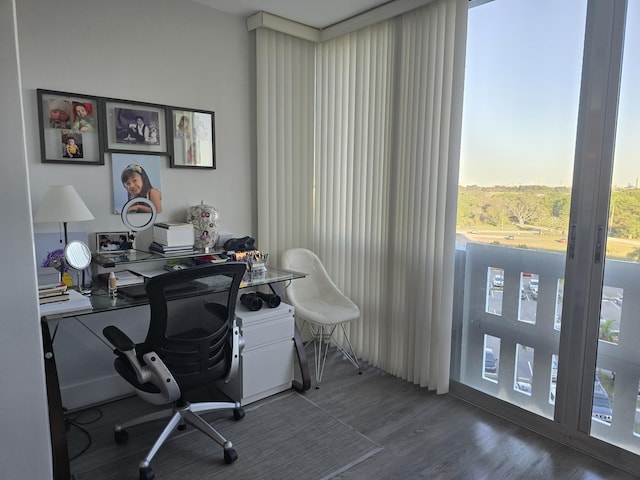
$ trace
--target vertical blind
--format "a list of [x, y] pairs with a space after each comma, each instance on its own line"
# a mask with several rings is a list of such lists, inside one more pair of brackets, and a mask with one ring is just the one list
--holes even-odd
[[309, 246], [312, 238], [313, 162], [315, 84], [315, 44], [311, 42], [260, 27], [256, 32], [257, 130], [257, 164], [258, 236], [260, 248], [272, 256], [271, 262], [277, 263], [285, 248], [292, 246]]
[[[309, 124], [308, 112], [297, 111], [304, 119], [291, 118], [285, 129], [263, 132], [267, 144], [300, 135], [298, 128], [311, 126], [316, 138], [299, 166], [270, 151], [262, 164], [276, 169], [284, 162], [299, 173], [280, 172], [285, 179], [292, 175], [306, 184], [291, 191], [275, 191], [273, 185], [261, 187], [270, 191], [269, 203], [282, 194], [310, 215], [298, 225], [298, 217], [281, 218], [283, 235], [277, 245], [282, 249], [300, 246], [316, 251], [336, 283], [361, 307], [361, 319], [350, 323], [349, 335], [358, 355], [373, 365], [409, 381], [443, 392], [448, 389], [457, 185], [467, 6], [466, 0], [436, 0], [425, 7], [315, 46], [313, 76], [315, 117]], [[282, 112], [286, 117], [291, 91], [263, 91], [269, 110], [263, 118], [273, 124]], [[275, 49], [257, 50], [267, 63], [278, 63], [288, 53], [262, 37], [257, 43], [271, 44]], [[281, 190], [287, 190], [286, 180], [276, 178]], [[265, 37], [282, 35], [262, 29]], [[262, 246], [262, 229], [258, 234]]]

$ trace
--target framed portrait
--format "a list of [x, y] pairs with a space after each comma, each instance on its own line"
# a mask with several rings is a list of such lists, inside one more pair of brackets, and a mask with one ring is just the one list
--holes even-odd
[[133, 102], [125, 100], [105, 99], [103, 109], [103, 120], [105, 136], [105, 152], [121, 152], [141, 154], [168, 154], [167, 124], [166, 118], [167, 114], [165, 106], [153, 104]]
[[175, 168], [200, 168], [215, 169], [215, 116], [214, 112], [171, 107], [168, 109], [171, 135], [171, 160], [170, 167]]
[[37, 89], [37, 95], [41, 157], [42, 163], [104, 165], [104, 152], [99, 122], [100, 114], [99, 110], [100, 104], [98, 97], [78, 94]]
[[[144, 198], [153, 202], [157, 213], [162, 213], [162, 189], [161, 176], [162, 164], [160, 156], [114, 153], [112, 159], [113, 212], [120, 215], [125, 204], [134, 198]], [[133, 213], [148, 213], [143, 210]]]
[[124, 231], [120, 232], [100, 232], [96, 233], [96, 252], [101, 253], [115, 253], [133, 249], [133, 242], [130, 238], [128, 232]]

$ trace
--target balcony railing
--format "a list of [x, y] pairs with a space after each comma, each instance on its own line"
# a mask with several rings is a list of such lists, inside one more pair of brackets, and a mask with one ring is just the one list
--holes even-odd
[[[458, 250], [456, 260], [456, 305], [463, 306], [454, 310], [454, 337], [461, 344], [453, 349], [461, 357], [452, 361], [455, 379], [468, 386], [553, 420], [563, 297], [565, 255], [558, 253], [483, 244], [467, 243], [465, 250]], [[592, 435], [636, 453], [640, 453], [640, 400], [639, 396], [640, 368], [640, 264], [607, 259], [601, 313], [601, 338], [599, 342], [592, 428]]]

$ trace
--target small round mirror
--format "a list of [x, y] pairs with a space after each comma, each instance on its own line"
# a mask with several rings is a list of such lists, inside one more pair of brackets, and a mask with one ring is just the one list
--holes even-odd
[[84, 270], [91, 264], [91, 252], [88, 246], [83, 242], [75, 240], [70, 242], [65, 246], [64, 253], [64, 260], [67, 265], [76, 270], [77, 274], [77, 285], [78, 291], [84, 294], [90, 294], [90, 289], [84, 289]]
[[89, 266], [91, 262], [91, 252], [88, 246], [84, 242], [78, 241], [71, 241], [66, 246], [64, 250], [64, 257], [67, 264], [77, 270], [83, 270]]
[[133, 198], [124, 205], [121, 212], [121, 218], [124, 225], [130, 230], [135, 232], [144, 230], [151, 227], [154, 224], [157, 214], [155, 206], [150, 200], [141, 197], [139, 198]]

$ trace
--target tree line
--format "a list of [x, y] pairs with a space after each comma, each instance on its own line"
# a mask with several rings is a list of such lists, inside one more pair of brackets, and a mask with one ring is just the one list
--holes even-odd
[[[558, 187], [531, 185], [527, 186], [494, 186], [490, 187], [470, 186], [458, 186], [458, 201], [457, 224], [460, 229], [489, 227], [499, 229], [516, 227], [523, 230], [555, 230], [565, 234], [569, 223], [571, 192], [570, 187]], [[613, 191], [609, 208], [609, 235], [613, 237], [635, 239], [640, 238], [640, 188], [621, 188]]]

